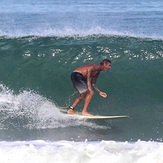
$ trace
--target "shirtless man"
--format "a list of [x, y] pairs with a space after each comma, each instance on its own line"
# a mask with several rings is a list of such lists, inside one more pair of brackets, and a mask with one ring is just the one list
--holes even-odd
[[106, 71], [110, 69], [111, 67], [111, 61], [107, 59], [103, 59], [100, 64], [91, 64], [80, 67], [73, 71], [71, 75], [71, 79], [74, 86], [80, 95], [80, 96], [76, 98], [73, 104], [69, 108], [67, 112], [69, 114], [75, 114], [74, 108], [83, 100], [85, 100], [84, 106], [82, 111], [82, 115], [90, 116], [94, 116], [87, 111], [88, 109], [89, 104], [92, 98], [94, 93], [92, 89], [93, 87], [99, 94], [99, 95], [106, 99], [107, 95], [106, 93], [99, 90], [95, 83], [96, 83], [98, 77], [101, 71]]

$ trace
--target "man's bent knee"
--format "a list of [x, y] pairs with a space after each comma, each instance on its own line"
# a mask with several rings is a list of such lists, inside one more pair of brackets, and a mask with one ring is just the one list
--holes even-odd
[[94, 95], [94, 91], [90, 90], [92, 91], [88, 91], [88, 94], [92, 96]]
[[86, 94], [81, 94], [78, 98], [81, 100], [85, 99]]

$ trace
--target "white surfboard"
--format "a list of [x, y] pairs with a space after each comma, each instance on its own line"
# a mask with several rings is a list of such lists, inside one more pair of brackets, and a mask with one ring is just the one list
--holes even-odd
[[98, 115], [92, 116], [86, 116], [78, 114], [65, 114], [66, 116], [71, 117], [85, 119], [117, 119], [122, 118], [126, 118], [130, 117], [126, 115], [121, 115], [107, 116], [102, 116]]

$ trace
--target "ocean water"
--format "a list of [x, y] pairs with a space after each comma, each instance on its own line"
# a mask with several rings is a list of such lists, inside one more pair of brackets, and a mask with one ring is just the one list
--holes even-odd
[[[0, 5], [0, 162], [5, 163], [24, 163], [28, 162], [35, 163], [66, 163], [70, 162], [75, 163], [98, 162], [123, 163], [162, 163], [163, 141], [163, 68], [163, 2], [160, 0], [144, 0], [140, 1], [130, 0], [79, 0], [27, 0], [23, 1], [19, 0], [1, 0]], [[107, 93], [108, 97], [104, 100], [95, 93], [88, 111], [96, 115], [128, 115], [130, 118], [111, 120], [90, 120], [88, 121], [71, 117], [66, 117], [60, 107], [65, 107], [71, 105], [76, 96], [70, 79], [70, 75], [73, 70], [79, 66], [91, 63], [98, 63], [105, 58], [112, 60], [112, 68], [107, 72], [101, 72], [97, 84], [99, 88]], [[82, 102], [76, 109], [80, 112], [83, 105]]]

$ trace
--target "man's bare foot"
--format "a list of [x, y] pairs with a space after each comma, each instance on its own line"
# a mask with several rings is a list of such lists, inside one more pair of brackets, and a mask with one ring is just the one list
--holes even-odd
[[90, 112], [82, 112], [82, 115], [87, 116], [93, 116], [95, 115], [88, 113]]
[[66, 112], [69, 114], [76, 114], [73, 109], [70, 109]]

